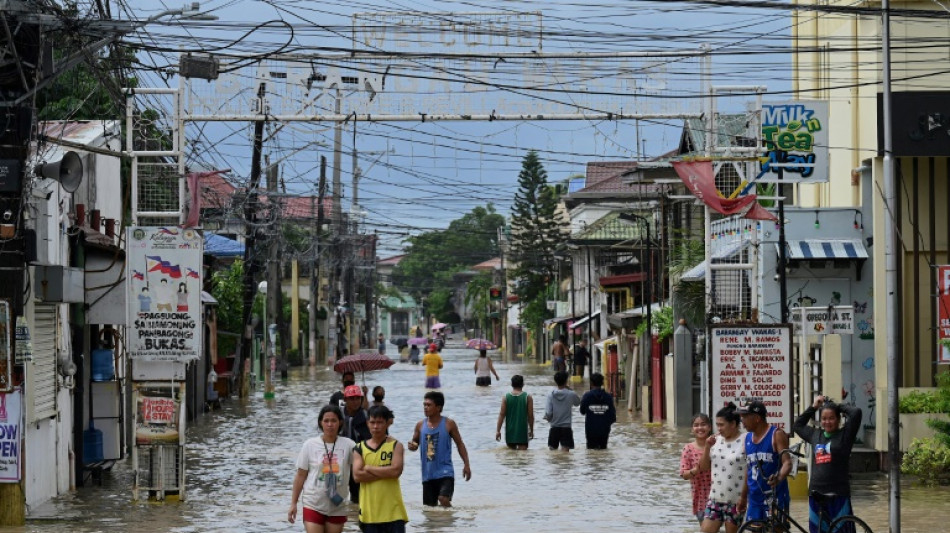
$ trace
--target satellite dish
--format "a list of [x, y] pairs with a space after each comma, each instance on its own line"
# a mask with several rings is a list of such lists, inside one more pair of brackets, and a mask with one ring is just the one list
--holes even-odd
[[34, 173], [45, 178], [58, 181], [66, 192], [73, 193], [77, 190], [82, 181], [83, 173], [83, 166], [81, 158], [76, 152], [70, 151], [65, 153], [62, 159], [58, 162], [39, 164], [34, 167]]

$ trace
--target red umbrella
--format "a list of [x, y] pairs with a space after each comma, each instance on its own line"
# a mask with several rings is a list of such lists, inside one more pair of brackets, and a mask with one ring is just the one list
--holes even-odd
[[341, 373], [349, 371], [354, 373], [358, 372], [362, 373], [369, 371], [387, 369], [393, 365], [394, 361], [386, 356], [374, 351], [372, 352], [366, 351], [346, 356], [337, 361], [333, 367], [335, 371]]
[[479, 350], [492, 350], [497, 349], [497, 346], [492, 342], [488, 340], [484, 339], [475, 338], [470, 340], [466, 342], [466, 347]]

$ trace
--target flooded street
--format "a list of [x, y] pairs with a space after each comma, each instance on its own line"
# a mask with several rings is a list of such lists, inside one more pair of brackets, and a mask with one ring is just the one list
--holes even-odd
[[[584, 448], [583, 418], [576, 412], [573, 425], [578, 448], [571, 454], [546, 450], [547, 423], [542, 420], [544, 397], [554, 386], [549, 368], [495, 362], [502, 381], [487, 389], [475, 387], [472, 367], [477, 351], [448, 347], [441, 381], [446, 398], [444, 414], [456, 420], [469, 451], [473, 475], [470, 482], [461, 481], [461, 459], [455, 458], [458, 478], [452, 510], [422, 507], [419, 457], [408, 451], [401, 484], [410, 519], [409, 530], [423, 532], [489, 531], [498, 532], [539, 532], [549, 530], [555, 522], [559, 531], [617, 530], [627, 532], [698, 531], [690, 517], [688, 483], [677, 477], [679, 455], [689, 433], [647, 426], [631, 420], [624, 407], [619, 410], [608, 450], [588, 451]], [[213, 532], [303, 531], [303, 525], [286, 523], [296, 455], [305, 439], [316, 434], [316, 412], [340, 386], [337, 374], [324, 367], [291, 369], [288, 381], [276, 385], [276, 400], [265, 403], [260, 394], [244, 403], [234, 398], [223, 403], [223, 408], [201, 418], [188, 429], [187, 474], [187, 502], [131, 502], [131, 461], [119, 462], [100, 486], [89, 486], [30, 512], [26, 528], [0, 528], [0, 532], [50, 532], [67, 530], [81, 532]], [[387, 403], [397, 415], [390, 433], [405, 444], [422, 414], [424, 371], [420, 366], [397, 364], [389, 370], [366, 373], [367, 386], [384, 385]], [[525, 390], [535, 396], [536, 438], [527, 452], [512, 451], [493, 439], [501, 397], [507, 390], [511, 374], [526, 375]], [[944, 530], [950, 492], [945, 488], [930, 490], [908, 487], [904, 491], [903, 532]], [[854, 484], [855, 509], [877, 532], [887, 531], [887, 483], [883, 474], [861, 476]], [[794, 502], [794, 516], [806, 520], [805, 502]], [[344, 531], [357, 531], [354, 509]], [[587, 390], [586, 380], [576, 391]]]

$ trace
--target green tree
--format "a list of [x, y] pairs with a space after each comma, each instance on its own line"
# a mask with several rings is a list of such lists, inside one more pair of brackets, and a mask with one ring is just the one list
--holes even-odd
[[489, 290], [493, 283], [493, 277], [492, 273], [482, 271], [467, 284], [464, 301], [468, 308], [472, 310], [472, 316], [476, 319], [480, 330], [485, 331], [488, 329], [489, 317], [489, 309], [492, 308], [490, 299]]
[[534, 316], [531, 323], [524, 323], [530, 328], [536, 328], [548, 313], [544, 300], [550, 283], [556, 276], [554, 255], [557, 247], [564, 239], [567, 233], [564, 222], [557, 216], [558, 197], [556, 191], [547, 183], [547, 175], [535, 151], [531, 151], [524, 157], [519, 175], [519, 189], [515, 196], [512, 208], [511, 229], [511, 260], [514, 265], [513, 276], [516, 280], [514, 291], [529, 311], [528, 318]]
[[[451, 295], [444, 288], [451, 284], [453, 274], [498, 255], [499, 251], [497, 239], [498, 229], [504, 226], [505, 218], [496, 212], [492, 203], [484, 207], [477, 207], [460, 218], [452, 221], [447, 229], [427, 232], [407, 238], [406, 257], [402, 259], [394, 272], [394, 285], [418, 298], [426, 296], [430, 312], [436, 316], [452, 310]], [[436, 295], [432, 293], [438, 289], [445, 290], [444, 294]], [[435, 302], [446, 302], [436, 307]]]
[[212, 285], [211, 294], [219, 303], [216, 311], [218, 328], [223, 331], [235, 333], [243, 333], [242, 315], [243, 299], [243, 261], [237, 260], [227, 269], [212, 273]]

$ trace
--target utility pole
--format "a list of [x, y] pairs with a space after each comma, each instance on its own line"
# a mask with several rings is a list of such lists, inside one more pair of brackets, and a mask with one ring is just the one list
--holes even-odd
[[243, 322], [245, 329], [241, 350], [240, 367], [241, 375], [240, 398], [246, 398], [249, 394], [249, 374], [252, 349], [254, 333], [251, 321], [253, 303], [257, 288], [254, 280], [257, 269], [254, 247], [256, 242], [258, 206], [258, 193], [261, 175], [261, 161], [263, 142], [263, 132], [266, 119], [264, 107], [265, 83], [261, 83], [258, 88], [258, 110], [261, 117], [255, 121], [250, 180], [246, 193], [244, 214], [245, 220], [245, 240], [243, 292]]
[[[311, 310], [309, 319], [311, 340], [311, 365], [316, 364], [317, 356], [316, 312], [320, 305], [320, 291], [319, 284], [321, 283], [320, 268], [322, 248], [322, 239], [324, 216], [324, 201], [326, 194], [326, 173], [327, 161], [325, 156], [321, 156], [320, 175], [318, 187], [317, 212], [315, 239], [316, 246], [313, 265], [311, 272]], [[326, 356], [325, 343], [321, 343], [321, 360], [326, 363]]]
[[[266, 237], [268, 242], [266, 259], [267, 294], [265, 304], [267, 308], [266, 315], [272, 319], [276, 325], [277, 332], [284, 332], [280, 302], [281, 288], [280, 269], [281, 265], [280, 252], [281, 237], [279, 223], [279, 202], [275, 201], [278, 183], [278, 165], [269, 165], [266, 172], [268, 197], [267, 198], [268, 212]], [[278, 333], [280, 344], [273, 343], [268, 337], [268, 345], [273, 354], [268, 353], [265, 361], [269, 365], [264, 395], [266, 400], [274, 397], [274, 375], [277, 360], [283, 360], [284, 352], [284, 337]], [[270, 335], [270, 324], [265, 324], [265, 335]]]

